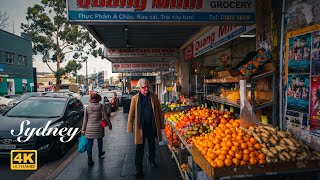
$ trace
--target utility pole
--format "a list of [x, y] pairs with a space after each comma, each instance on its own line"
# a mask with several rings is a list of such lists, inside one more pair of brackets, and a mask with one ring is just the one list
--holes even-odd
[[87, 60], [87, 58], [85, 62], [86, 62], [86, 92], [89, 92], [89, 84], [88, 73]]

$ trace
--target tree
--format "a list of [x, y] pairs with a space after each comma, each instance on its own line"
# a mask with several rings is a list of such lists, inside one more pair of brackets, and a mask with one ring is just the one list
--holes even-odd
[[9, 17], [6, 11], [2, 12], [0, 9], [0, 29], [4, 29], [8, 27], [9, 26], [8, 19], [9, 21]]
[[[41, 5], [37, 4], [28, 8], [26, 19], [29, 24], [21, 24], [21, 28], [33, 38], [33, 55], [39, 53], [43, 55], [43, 61], [55, 75], [56, 79], [56, 90], [59, 90], [60, 80], [61, 76], [66, 73], [66, 69], [60, 66], [63, 61], [66, 61], [65, 57], [69, 52], [74, 54], [74, 59], [80, 61], [85, 61], [90, 54], [96, 57], [102, 54], [101, 48], [97, 49], [97, 45], [95, 41], [86, 29], [81, 26], [75, 25], [71, 25], [67, 20], [66, 0], [41, 0]], [[55, 72], [49, 65], [48, 62], [55, 62], [57, 69]]]

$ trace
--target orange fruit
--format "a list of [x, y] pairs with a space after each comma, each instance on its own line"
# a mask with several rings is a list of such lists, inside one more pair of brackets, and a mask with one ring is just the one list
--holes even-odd
[[217, 161], [216, 159], [217, 167], [221, 167], [220, 168], [224, 166], [224, 161], [220, 159], [218, 159]]
[[239, 151], [238, 147], [234, 146], [233, 147], [232, 145], [231, 150], [236, 153], [237, 152]]
[[233, 147], [233, 143], [231, 141], [227, 141], [226, 145], [227, 143], [227, 146], [232, 147]]
[[216, 158], [224, 161], [226, 158], [226, 156], [222, 154], [221, 154]]
[[225, 119], [225, 118], [221, 118], [220, 120], [220, 124], [225, 124], [229, 122]]
[[261, 150], [262, 147], [261, 146], [259, 143], [255, 143], [257, 144], [254, 144], [254, 146], [256, 150]]
[[221, 147], [220, 143], [216, 144], [218, 143], [215, 143], [214, 149], [221, 149]]
[[254, 150], [253, 146], [249, 146], [248, 149], [249, 151], [253, 152], [255, 149]]
[[244, 154], [243, 156], [243, 160], [247, 162], [248, 162], [250, 158], [248, 154]]
[[243, 166], [247, 164], [246, 161], [242, 161], [244, 160], [240, 161], [240, 165]]
[[233, 150], [229, 150], [229, 153], [228, 154], [233, 157], [235, 157], [235, 152]]
[[237, 147], [240, 147], [241, 145], [241, 143], [236, 141], [237, 142], [233, 142], [233, 145]]
[[235, 156], [236, 158], [241, 160], [243, 158], [243, 154], [238, 152], [238, 153], [235, 154]]
[[255, 153], [254, 152], [250, 152], [249, 157], [255, 157]]
[[259, 162], [257, 163], [261, 164], [265, 164], [267, 162], [263, 159], [259, 159]]
[[233, 127], [238, 127], [236, 128], [240, 127], [240, 123], [238, 121], [234, 121], [232, 124]]
[[252, 144], [256, 144], [257, 142], [257, 141], [253, 136], [252, 138], [251, 136], [250, 141]]
[[220, 154], [225, 155], [227, 155], [229, 150], [222, 150], [220, 153]]
[[211, 161], [210, 163], [213, 168], [217, 168], [217, 162], [215, 161]]
[[234, 165], [238, 166], [240, 164], [240, 160], [236, 158], [233, 158], [232, 161]]
[[247, 144], [245, 143], [241, 143], [241, 147], [240, 145], [241, 149], [245, 150], [243, 149], [247, 149]]
[[250, 153], [251, 152], [247, 149], [244, 149], [243, 152], [243, 154], [245, 154], [249, 155]]
[[231, 159], [226, 159], [224, 162], [227, 167], [228, 165], [228, 167], [232, 165], [232, 163], [233, 163]]
[[213, 142], [211, 141], [208, 142], [208, 147], [211, 148], [215, 147], [214, 146]]
[[258, 163], [258, 160], [256, 158], [252, 157], [251, 157], [249, 161], [249, 163], [253, 165]]
[[227, 156], [226, 154], [226, 159], [232, 159], [233, 157], [232, 156], [228, 154]]
[[260, 153], [258, 156], [259, 159], [261, 160], [265, 160], [265, 158], [266, 158], [264, 153]]

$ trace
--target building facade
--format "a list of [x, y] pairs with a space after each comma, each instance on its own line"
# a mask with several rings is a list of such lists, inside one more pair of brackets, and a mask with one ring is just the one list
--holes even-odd
[[21, 37], [5, 31], [0, 30], [0, 37], [1, 41], [0, 46], [0, 95], [11, 94], [21, 94], [25, 92], [30, 92], [34, 91], [33, 67], [32, 58], [32, 42], [30, 37], [24, 33], [21, 33]]

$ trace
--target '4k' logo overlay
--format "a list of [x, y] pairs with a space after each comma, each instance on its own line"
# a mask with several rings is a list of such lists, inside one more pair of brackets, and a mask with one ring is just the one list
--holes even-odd
[[11, 153], [11, 170], [37, 170], [37, 151], [35, 150], [12, 150]]

